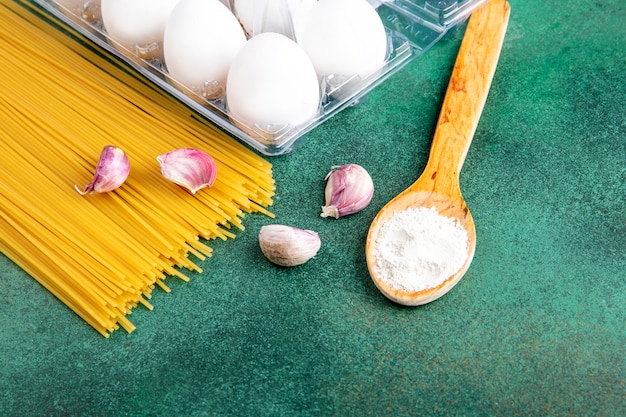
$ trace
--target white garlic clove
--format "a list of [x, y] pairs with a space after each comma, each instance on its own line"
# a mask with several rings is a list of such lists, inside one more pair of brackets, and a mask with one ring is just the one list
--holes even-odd
[[301, 229], [289, 226], [276, 224], [262, 227], [259, 234], [259, 242], [262, 252], [269, 261], [278, 265], [287, 267], [300, 265], [305, 263], [316, 255], [321, 246], [321, 241], [317, 233], [313, 231]]
[[370, 203], [373, 196], [374, 188], [373, 181], [368, 172], [362, 167], [356, 164], [348, 164], [337, 167], [333, 167], [332, 171], [326, 176], [325, 201], [326, 205], [322, 207], [321, 217], [333, 217], [337, 219], [344, 216], [355, 213], [363, 209]]
[[211, 187], [215, 181], [217, 176], [217, 170], [215, 162], [209, 154], [194, 148], [181, 148], [159, 156], [156, 158], [160, 165], [162, 175], [167, 179], [181, 186], [186, 188], [193, 194], [205, 187]]
[[97, 164], [93, 181], [86, 186], [82, 192], [75, 184], [75, 188], [81, 195], [90, 194], [103, 193], [113, 191], [122, 185], [126, 180], [130, 171], [130, 166], [129, 159], [122, 149], [108, 145], [103, 148]]

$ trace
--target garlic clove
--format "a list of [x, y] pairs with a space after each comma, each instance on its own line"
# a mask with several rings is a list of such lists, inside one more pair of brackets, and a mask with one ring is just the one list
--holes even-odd
[[91, 183], [87, 184], [82, 192], [75, 184], [75, 188], [81, 195], [90, 194], [103, 193], [115, 190], [125, 182], [130, 172], [130, 166], [129, 159], [122, 149], [108, 145], [103, 148], [96, 167], [94, 179]]
[[371, 201], [374, 190], [373, 180], [367, 171], [362, 167], [356, 164], [348, 164], [337, 167], [334, 167], [326, 177], [325, 200], [326, 205], [322, 207], [321, 217], [333, 217], [337, 219], [340, 217], [355, 213], [365, 208]]
[[262, 227], [259, 234], [259, 242], [262, 252], [269, 261], [278, 265], [289, 267], [303, 264], [315, 256], [321, 247], [321, 240], [316, 232], [283, 225], [275, 224]]
[[167, 179], [181, 186], [186, 188], [193, 194], [205, 187], [211, 187], [215, 181], [217, 174], [217, 170], [215, 162], [209, 154], [194, 148], [181, 148], [156, 157], [157, 161], [159, 162], [162, 175]]

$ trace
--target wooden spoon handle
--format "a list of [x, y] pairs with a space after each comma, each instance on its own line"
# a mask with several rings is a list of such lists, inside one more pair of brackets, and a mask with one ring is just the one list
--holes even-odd
[[490, 0], [487, 4], [472, 14], [465, 32], [446, 93], [431, 147], [430, 155], [425, 171], [420, 180], [434, 182], [428, 186], [421, 184], [422, 188], [436, 189], [448, 195], [460, 193], [458, 186], [459, 174], [480, 118], [496, 68], [509, 19], [510, 7], [506, 0]]

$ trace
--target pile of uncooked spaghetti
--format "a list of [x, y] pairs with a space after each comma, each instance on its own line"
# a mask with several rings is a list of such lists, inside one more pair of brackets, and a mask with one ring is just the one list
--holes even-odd
[[[208, 124], [193, 117], [188, 109], [172, 98], [121, 68], [84, 44], [62, 33], [29, 9], [27, 3], [0, 0], [0, 53], [3, 62], [0, 89], [0, 250], [104, 336], [121, 327], [130, 332], [135, 328], [126, 316], [139, 304], [152, 308], [148, 301], [155, 285], [169, 291], [163, 279], [172, 275], [188, 280], [179, 269], [201, 270], [188, 256], [203, 260], [212, 253], [205, 240], [234, 237], [231, 227], [242, 228], [243, 213], [260, 212], [272, 216], [265, 208], [271, 205], [274, 189], [271, 165], [253, 152]], [[193, 147], [209, 153], [217, 163], [218, 176], [214, 186], [193, 194], [161, 177], [156, 156], [181, 147]], [[123, 149], [133, 163], [130, 175], [124, 185], [113, 192], [94, 195], [80, 195], [73, 187], [91, 181], [100, 151], [106, 145], [114, 145]]]

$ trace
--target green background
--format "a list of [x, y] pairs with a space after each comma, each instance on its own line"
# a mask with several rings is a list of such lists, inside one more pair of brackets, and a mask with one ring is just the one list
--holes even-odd
[[[463, 32], [457, 30], [373, 91], [358, 105], [347, 109], [312, 132], [293, 154], [272, 158], [276, 182], [275, 221], [259, 214], [245, 217], [246, 228], [235, 240], [211, 242], [215, 256], [202, 263], [203, 274], [191, 274], [189, 284], [171, 278], [172, 294], [154, 290], [154, 312], [139, 308], [129, 317], [138, 328], [132, 335], [119, 330], [106, 340], [5, 257], [0, 255], [0, 416], [471, 416], [622, 416], [626, 414], [625, 314], [626, 242], [626, 9], [623, 1], [511, 1], [512, 14], [490, 95], [461, 175], [461, 186], [475, 221], [478, 240], [475, 257], [467, 274], [449, 294], [426, 306], [406, 309], [387, 301], [372, 284], [365, 265], [364, 244], [369, 225], [381, 206], [416, 180], [425, 164], [438, 113]], [[360, 213], [337, 220], [320, 218], [325, 176], [332, 165], [357, 162], [370, 172], [377, 187], [371, 204]], [[261, 226], [275, 222], [316, 230], [324, 243], [317, 257], [302, 266], [289, 269], [272, 266], [261, 253], [256, 238]]]

